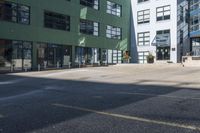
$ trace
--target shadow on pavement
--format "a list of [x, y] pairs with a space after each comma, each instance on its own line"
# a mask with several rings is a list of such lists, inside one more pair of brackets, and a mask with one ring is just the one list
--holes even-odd
[[[50, 126], [60, 123], [64, 121], [69, 121], [89, 114], [88, 112], [80, 111], [53, 106], [55, 103], [86, 108], [102, 111], [114, 109], [131, 104], [150, 99], [157, 96], [158, 95], [163, 95], [172, 93], [181, 90], [182, 88], [173, 87], [167, 86], [149, 85], [127, 84], [120, 84], [102, 83], [83, 81], [76, 81], [41, 78], [23, 77], [16, 76], [10, 75], [0, 75], [1, 82], [0, 87], [0, 117], [0, 132], [5, 133], [22, 133], [35, 131]], [[125, 95], [119, 92], [136, 93], [155, 94], [156, 96], [146, 95]], [[196, 116], [193, 120], [200, 122], [200, 118]], [[156, 116], [148, 116], [151, 117], [157, 117]], [[192, 88], [187, 88], [192, 90]]]

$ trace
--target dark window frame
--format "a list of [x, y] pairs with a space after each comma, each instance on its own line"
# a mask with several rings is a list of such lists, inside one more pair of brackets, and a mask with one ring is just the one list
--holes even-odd
[[[99, 3], [95, 4], [95, 0], [91, 0], [94, 2], [92, 3], [88, 0], [80, 0], [80, 4], [84, 6], [85, 6], [95, 9], [95, 10], [99, 10], [100, 8], [100, 0], [97, 0], [97, 2]], [[95, 8], [96, 5], [97, 8]]]
[[[150, 33], [151, 32], [147, 31], [145, 32], [139, 32], [137, 35], [137, 46], [150, 46]], [[147, 41], [146, 40], [146, 38], [149, 38]], [[144, 34], [149, 34], [148, 36]], [[142, 41], [139, 40], [142, 38]], [[142, 37], [139, 36], [142, 35]], [[142, 45], [140, 45], [141, 42]], [[148, 44], [145, 43], [147, 42]]]
[[[147, 10], [142, 10], [137, 12], [137, 23], [139, 24], [150, 23], [150, 13], [150, 9], [145, 9]], [[145, 18], [145, 16], [149, 16], [148, 18]], [[141, 17], [142, 16], [142, 19], [139, 19], [139, 17]], [[144, 13], [147, 11], [149, 11], [148, 13]], [[142, 15], [141, 15], [138, 13], [142, 13]]]
[[[107, 25], [106, 28], [106, 37], [112, 39], [116, 39], [121, 40], [122, 38], [122, 28], [120, 27], [109, 25]], [[108, 27], [111, 27], [111, 29], [108, 29]], [[113, 34], [114, 31], [116, 34]], [[120, 31], [117, 30], [120, 29]], [[110, 32], [111, 33], [108, 32], [109, 30]], [[119, 34], [120, 35], [117, 34], [118, 32]], [[109, 35], [111, 36], [108, 36]]]
[[[17, 23], [26, 25], [30, 25], [31, 21], [31, 7], [27, 5], [8, 1], [3, 1], [1, 2], [0, 3], [0, 20], [5, 21]], [[21, 8], [19, 7], [24, 7], [28, 9], [28, 10], [19, 9]], [[24, 16], [20, 14], [21, 13], [25, 14], [24, 15]], [[26, 19], [26, 21], [21, 21], [24, 19]], [[2, 13], [2, 12], [6, 12], [7, 13]], [[27, 15], [27, 17], [23, 17], [25, 16]], [[9, 14], [8, 12], [9, 10]], [[12, 6], [14, 7], [11, 7]]]
[[[111, 1], [107, 0], [106, 9], [106, 13], [119, 17], [122, 17], [122, 5], [119, 4]], [[117, 10], [118, 6], [120, 9], [120, 11]], [[112, 5], [113, 4], [115, 5]]]
[[71, 19], [69, 15], [67, 15], [60, 13], [50, 11], [46, 10], [44, 10], [44, 27], [47, 28], [53, 29], [57, 30], [70, 31], [71, 21]]
[[[91, 35], [98, 37], [99, 36], [100, 24], [101, 23], [97, 22], [85, 19], [80, 19], [80, 30], [79, 28], [80, 33], [84, 34]], [[98, 26], [95, 26], [95, 24], [98, 24]], [[97, 35], [95, 34], [93, 33], [97, 33]], [[87, 28], [89, 27], [92, 29]], [[85, 29], [82, 28], [85, 27]], [[95, 30], [96, 29], [98, 30]]]
[[[164, 5], [166, 6], [161, 6], [156, 8], [156, 20], [159, 21], [170, 20], [171, 19], [171, 6], [169, 5]], [[168, 15], [163, 15], [167, 12], [170, 12], [170, 14]], [[169, 10], [165, 10], [165, 7], [169, 7], [170, 9]], [[162, 16], [158, 16], [159, 13], [162, 13]], [[161, 11], [157, 11], [160, 9], [164, 9]]]

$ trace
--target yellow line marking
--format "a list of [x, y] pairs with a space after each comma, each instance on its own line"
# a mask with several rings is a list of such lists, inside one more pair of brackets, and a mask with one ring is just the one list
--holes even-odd
[[154, 96], [161, 97], [171, 98], [178, 99], [183, 99], [188, 100], [186, 99], [196, 100], [200, 100], [200, 98], [190, 97], [186, 97], [172, 96], [166, 95], [152, 94], [148, 94], [140, 93], [136, 93], [122, 92], [118, 92], [118, 94], [122, 94], [133, 95], [140, 95], [147, 96], [151, 96], [156, 97]]
[[114, 117], [130, 120], [138, 121], [142, 122], [151, 123], [155, 124], [168, 126], [182, 128], [192, 130], [200, 131], [200, 127], [195, 126], [191, 125], [179, 124], [170, 122], [166, 122], [157, 120], [153, 120], [144, 118], [137, 117], [124, 115], [118, 114], [107, 112], [99, 111], [91, 109], [90, 109], [79, 107], [67, 105], [59, 104], [55, 103], [57, 104], [51, 104], [54, 106], [66, 108], [71, 109], [87, 112], [94, 113], [102, 115]]

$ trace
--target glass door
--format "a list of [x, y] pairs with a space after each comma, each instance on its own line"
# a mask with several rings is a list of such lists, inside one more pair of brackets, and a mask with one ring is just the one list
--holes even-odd
[[169, 60], [170, 58], [170, 47], [168, 46], [166, 47], [157, 47], [157, 60]]
[[23, 42], [23, 69], [28, 70], [30, 70], [32, 67], [32, 44], [29, 42]]
[[18, 41], [13, 41], [12, 48], [13, 49], [12, 54], [12, 63], [14, 66], [14, 70], [19, 71], [23, 70], [23, 47], [22, 42]]

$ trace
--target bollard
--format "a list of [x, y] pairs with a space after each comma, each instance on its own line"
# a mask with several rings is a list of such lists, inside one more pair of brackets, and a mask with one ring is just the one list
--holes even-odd
[[47, 67], [47, 61], [44, 61], [44, 69], [48, 68]]
[[57, 64], [57, 69], [59, 69], [60, 65], [58, 61]]
[[71, 66], [71, 62], [68, 63], [68, 67], [70, 70]]
[[40, 64], [38, 64], [38, 71], [42, 70], [41, 69]]
[[79, 69], [81, 67], [81, 63], [79, 61]]

